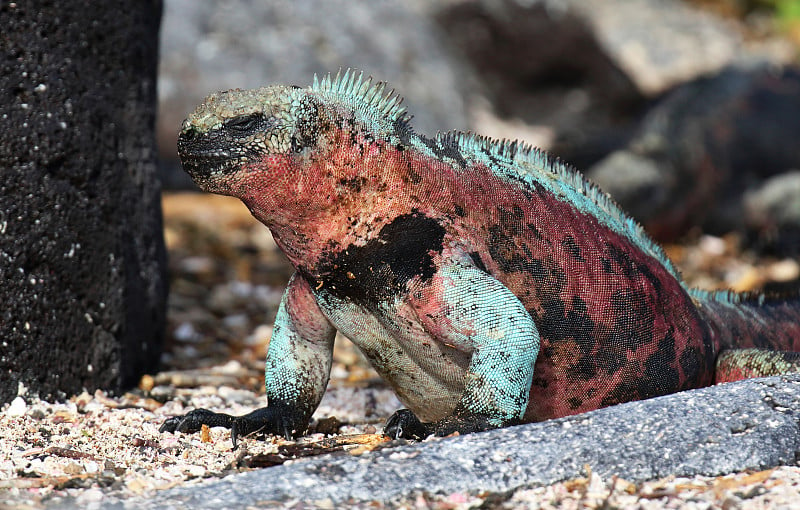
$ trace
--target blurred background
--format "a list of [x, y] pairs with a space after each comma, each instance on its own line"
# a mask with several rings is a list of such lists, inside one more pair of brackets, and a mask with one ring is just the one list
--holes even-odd
[[[313, 76], [352, 66], [390, 84], [404, 99], [416, 131], [432, 136], [436, 131], [467, 130], [498, 138], [520, 139], [548, 150], [578, 168], [611, 195], [664, 245], [690, 284], [701, 287], [784, 292], [800, 288], [800, 70], [800, 0], [430, 0], [353, 2], [341, 0], [231, 1], [165, 0], [161, 32], [158, 133], [167, 245], [170, 252], [171, 283], [168, 367], [180, 368], [180, 359], [202, 357], [210, 363], [233, 356], [260, 366], [279, 298], [291, 271], [266, 231], [237, 200], [190, 192], [194, 186], [178, 165], [175, 143], [181, 121], [210, 91], [280, 84], [309, 85]], [[357, 363], [356, 356], [338, 352], [346, 364]]]

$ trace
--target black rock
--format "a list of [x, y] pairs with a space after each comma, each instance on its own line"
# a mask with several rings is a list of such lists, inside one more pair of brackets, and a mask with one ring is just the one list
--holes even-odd
[[15, 398], [20, 384], [46, 398], [99, 388], [117, 392], [136, 383], [142, 373], [156, 369], [164, 334], [166, 295], [165, 258], [160, 205], [160, 189], [155, 174], [154, 120], [160, 0], [139, 2], [97, 2], [79, 7], [58, 1], [10, 2], [0, 3], [0, 55], [0, 223], [0, 403]]

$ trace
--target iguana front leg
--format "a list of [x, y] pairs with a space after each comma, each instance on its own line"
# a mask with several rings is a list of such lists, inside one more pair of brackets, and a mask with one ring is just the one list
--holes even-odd
[[306, 429], [311, 416], [321, 400], [328, 382], [332, 359], [332, 348], [336, 330], [320, 311], [307, 280], [295, 273], [290, 281], [280, 303], [267, 355], [265, 381], [268, 405], [243, 416], [236, 417], [223, 413], [216, 413], [203, 409], [194, 410], [185, 415], [168, 418], [159, 431], [196, 432], [204, 425], [230, 427], [234, 449], [239, 437], [258, 432], [281, 434], [289, 438], [303, 433]]
[[510, 425], [521, 420], [527, 407], [534, 366], [539, 350], [539, 333], [531, 316], [516, 296], [494, 277], [468, 263], [455, 262], [440, 269], [425, 289], [419, 292], [414, 304], [418, 317], [426, 331], [438, 341], [455, 348], [472, 351], [472, 358], [465, 376], [465, 390], [452, 415], [433, 423], [422, 423], [408, 410], [398, 411], [389, 421], [385, 429], [386, 434], [395, 437], [423, 437], [430, 434], [443, 436], [455, 432], [467, 433]]

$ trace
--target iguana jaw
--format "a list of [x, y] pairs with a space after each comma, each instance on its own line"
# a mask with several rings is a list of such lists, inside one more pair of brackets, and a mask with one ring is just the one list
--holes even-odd
[[291, 108], [293, 87], [270, 87], [256, 90], [230, 90], [209, 95], [184, 121], [178, 140], [178, 151], [183, 167], [202, 190], [229, 195], [236, 180], [236, 174], [249, 165], [260, 163], [266, 155], [289, 154], [291, 147], [290, 140], [293, 133]]
[[183, 168], [201, 189], [212, 192], [220, 192], [219, 186], [226, 176], [230, 176], [241, 168], [240, 158], [233, 154], [230, 146], [223, 148], [221, 134], [216, 130], [203, 134], [190, 127], [181, 132], [178, 139], [178, 152]]

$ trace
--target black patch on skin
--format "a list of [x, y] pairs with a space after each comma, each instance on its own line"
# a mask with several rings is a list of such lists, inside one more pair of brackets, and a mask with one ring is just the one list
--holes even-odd
[[602, 370], [609, 375], [614, 374], [624, 366], [627, 360], [625, 353], [608, 348], [599, 349], [595, 356], [598, 369]]
[[565, 305], [563, 301], [557, 297], [551, 297], [544, 299], [540, 298], [540, 306], [544, 311], [536, 322], [541, 336], [549, 340], [554, 343], [563, 340], [565, 335], [568, 331], [565, 324]]
[[[625, 251], [618, 247], [610, 243], [605, 243], [606, 251], [611, 260], [601, 257], [600, 258], [605, 273], [614, 274], [618, 273], [614, 269], [613, 262], [621, 269], [622, 274], [629, 278], [634, 278], [640, 275], [644, 277], [652, 286], [658, 296], [661, 296], [663, 289], [663, 282], [653, 272], [647, 264], [639, 263], [635, 263]], [[651, 258], [654, 264], [662, 264], [657, 259]]]
[[533, 237], [540, 241], [543, 237], [542, 233], [539, 230], [536, 226], [536, 225], [532, 223], [529, 223], [526, 225], [530, 232]]
[[546, 390], [549, 385], [549, 381], [545, 378], [534, 375], [533, 380], [532, 378], [531, 388], [537, 388], [540, 390]]
[[338, 296], [348, 298], [370, 309], [377, 303], [406, 293], [406, 284], [414, 277], [426, 282], [432, 278], [436, 270], [433, 258], [433, 253], [441, 253], [443, 240], [446, 232], [443, 226], [436, 220], [416, 211], [409, 214], [399, 216], [383, 227], [376, 238], [361, 247], [351, 246], [343, 250], [332, 251], [321, 259], [316, 272], [319, 276], [308, 276], [310, 282], [322, 281], [322, 288]]
[[565, 370], [569, 379], [575, 381], [579, 380], [584, 381], [588, 381], [594, 379], [597, 374], [597, 367], [595, 361], [589, 356], [583, 356]]
[[520, 206], [515, 205], [510, 209], [499, 207], [497, 208], [499, 217], [499, 223], [507, 232], [520, 232], [524, 219], [524, 211]]
[[[550, 273], [544, 269], [543, 261], [536, 259], [526, 244], [517, 245], [517, 236], [525, 226], [524, 219], [524, 212], [519, 206], [515, 206], [510, 209], [498, 207], [499, 222], [488, 228], [488, 250], [491, 257], [498, 265], [501, 270], [507, 273], [526, 272], [530, 274], [536, 279], [540, 277], [549, 288], [553, 283], [549, 281], [551, 276], [566, 282], [565, 276], [560, 268], [554, 267]], [[541, 283], [537, 279], [537, 284]]]
[[489, 228], [488, 250], [490, 255], [503, 272], [510, 273], [524, 271], [530, 267], [531, 262], [522, 257], [517, 247], [514, 237], [504, 230], [502, 226], [498, 225], [494, 225]]
[[457, 216], [461, 217], [465, 217], [466, 213], [464, 209], [460, 205], [456, 204], [454, 204], [454, 211]]
[[367, 180], [366, 178], [360, 176], [356, 176], [348, 179], [339, 179], [339, 185], [343, 187], [347, 188], [354, 192], [360, 192], [363, 185], [366, 184]]
[[629, 257], [627, 253], [611, 243], [605, 243], [606, 251], [609, 255], [610, 259], [620, 268], [625, 276], [631, 278], [637, 274], [637, 269], [635, 265]]
[[580, 249], [572, 235], [567, 234], [562, 241], [562, 245], [567, 251], [574, 260], [581, 262], [585, 262], [585, 259], [582, 257]]
[[635, 381], [623, 381], [606, 394], [606, 395], [601, 401], [601, 406], [609, 406], [624, 402], [636, 401], [641, 399], [640, 393]]
[[534, 279], [535, 280], [540, 283], [545, 281], [547, 274], [543, 261], [539, 259], [533, 259], [529, 261], [528, 268], [529, 272]]
[[684, 375], [685, 382], [683, 386], [690, 387], [696, 387], [698, 382], [700, 381], [704, 373], [706, 363], [699, 349], [695, 347], [687, 347], [682, 352], [678, 360], [679, 364]]
[[652, 342], [653, 332], [654, 313], [648, 300], [642, 291], [630, 289], [622, 289], [614, 292], [611, 298], [611, 302], [615, 317], [610, 339], [612, 345], [622, 345], [634, 352], [642, 345], [648, 345]]
[[[421, 175], [417, 171], [414, 167], [411, 161], [408, 161], [406, 166], [407, 172], [406, 171], [407, 179], [404, 181], [412, 184], [419, 184], [423, 180]], [[416, 201], [420, 200], [415, 196], [411, 196]]]
[[[561, 267], [550, 259], [538, 260], [540, 259], [532, 259], [540, 263], [542, 269], [536, 271], [531, 273], [536, 281], [536, 286], [538, 294], [543, 296], [546, 295], [559, 296], [563, 290], [567, 282], [567, 278], [565, 273]], [[528, 267], [534, 267], [532, 263]]]
[[674, 329], [671, 327], [659, 342], [657, 350], [644, 361], [644, 373], [639, 385], [642, 399], [674, 392], [679, 388], [680, 377], [677, 369], [671, 366], [676, 360]]
[[573, 296], [570, 310], [566, 313], [566, 320], [565, 329], [571, 333], [571, 337], [576, 341], [581, 348], [584, 356], [590, 356], [595, 346], [595, 340], [593, 334], [595, 324], [588, 312], [588, 307], [585, 302], [578, 296]]
[[611, 262], [608, 258], [602, 257], [599, 258], [599, 259], [603, 268], [603, 271], [608, 274], [615, 274], [615, 271], [613, 269]]
[[453, 160], [462, 168], [467, 168], [467, 162], [461, 153], [455, 139], [445, 136], [438, 139], [432, 139], [421, 135], [417, 135], [419, 141], [431, 150], [438, 159], [443, 160], [445, 157]]
[[583, 404], [583, 400], [577, 397], [570, 397], [570, 398], [566, 400], [571, 409], [573, 409], [573, 410], [578, 408]]
[[477, 268], [486, 273], [489, 274], [489, 272], [487, 268], [480, 257], [480, 254], [476, 251], [468, 253], [471, 259]]
[[580, 358], [565, 370], [571, 379], [587, 381], [596, 378], [598, 370], [598, 361], [594, 350], [597, 342], [593, 334], [595, 323], [589, 315], [586, 303], [579, 296], [574, 296], [570, 308], [566, 312], [563, 320], [554, 322], [555, 327], [551, 329], [556, 335], [547, 337], [552, 341], [561, 340], [571, 340], [575, 342], [581, 351]]
[[716, 349], [710, 332], [710, 327], [705, 322], [695, 316], [694, 320], [700, 323], [703, 330], [702, 339], [703, 337], [703, 351], [701, 354], [704, 358], [700, 361], [705, 363], [705, 369], [701, 372], [701, 378], [703, 374], [713, 374], [716, 366], [716, 356], [711, 353], [716, 353]]
[[649, 281], [656, 293], [658, 297], [661, 297], [663, 288], [661, 280], [655, 275], [647, 265], [643, 264], [637, 264], [637, 268], [640, 274], [641, 274]]

